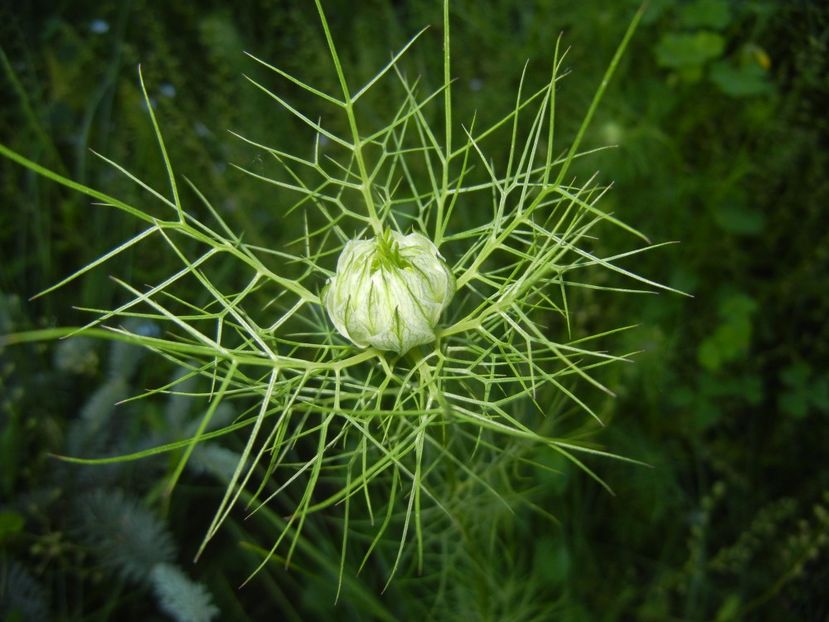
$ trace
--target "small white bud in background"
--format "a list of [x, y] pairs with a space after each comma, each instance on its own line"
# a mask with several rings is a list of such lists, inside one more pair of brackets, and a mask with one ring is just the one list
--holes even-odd
[[380, 237], [367, 240], [352, 240], [347, 243], [338, 260], [336, 273], [329, 281], [323, 295], [323, 302], [331, 320], [340, 334], [359, 347], [372, 347], [403, 354], [415, 346], [433, 342], [436, 338], [435, 329], [455, 290], [454, 277], [440, 255], [436, 246], [426, 237], [418, 233], [404, 234], [388, 230]]

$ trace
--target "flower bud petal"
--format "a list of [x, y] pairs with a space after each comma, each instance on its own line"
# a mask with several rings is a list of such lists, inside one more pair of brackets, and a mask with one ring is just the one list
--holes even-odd
[[389, 230], [382, 239], [352, 240], [347, 243], [338, 260], [336, 273], [329, 281], [323, 295], [323, 301], [329, 316], [339, 333], [359, 347], [371, 347], [403, 354], [415, 346], [432, 342], [436, 339], [435, 329], [455, 290], [455, 279], [439, 253], [437, 247], [426, 237], [418, 233], [405, 235]]

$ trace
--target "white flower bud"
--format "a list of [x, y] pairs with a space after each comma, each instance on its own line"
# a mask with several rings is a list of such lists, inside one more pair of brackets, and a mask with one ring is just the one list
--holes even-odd
[[432, 342], [436, 339], [435, 330], [442, 313], [449, 303], [455, 291], [455, 279], [439, 253], [437, 247], [426, 237], [418, 233], [404, 235], [388, 229], [382, 237], [366, 240], [352, 240], [347, 243], [338, 260], [336, 273], [329, 281], [323, 295], [323, 302], [331, 319], [339, 333], [359, 347], [372, 347], [404, 354], [415, 346]]

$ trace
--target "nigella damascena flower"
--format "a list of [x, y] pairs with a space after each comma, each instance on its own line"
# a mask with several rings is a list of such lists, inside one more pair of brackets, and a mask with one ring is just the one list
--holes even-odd
[[341, 334], [359, 347], [372, 347], [404, 354], [415, 346], [433, 342], [436, 338], [435, 329], [455, 290], [455, 279], [434, 244], [426, 237], [418, 233], [403, 234], [387, 229], [383, 235], [367, 240], [352, 240], [347, 243], [338, 260], [336, 273], [329, 281], [323, 295], [323, 302], [334, 325]]

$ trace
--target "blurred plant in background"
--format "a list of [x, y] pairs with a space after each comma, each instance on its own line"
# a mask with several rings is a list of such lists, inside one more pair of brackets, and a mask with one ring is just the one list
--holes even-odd
[[[601, 381], [620, 396], [593, 407], [608, 426], [598, 440], [655, 468], [616, 467], [600, 471], [619, 496], [612, 498], [561, 459], [524, 443], [514, 443], [509, 461], [490, 463], [479, 453], [467, 465], [519, 510], [513, 515], [495, 498], [447, 479], [460, 524], [429, 526], [424, 568], [440, 565], [443, 572], [398, 578], [378, 597], [395, 554], [381, 552], [354, 582], [345, 576], [336, 614], [343, 619], [655, 619], [822, 619], [826, 614], [825, 490], [827, 339], [827, 167], [826, 81], [827, 13], [813, 3], [652, 1], [583, 146], [588, 149], [615, 142], [619, 147], [573, 163], [572, 174], [587, 179], [597, 168], [616, 185], [602, 200], [603, 208], [639, 225], [651, 239], [682, 239], [682, 245], [637, 258], [636, 269], [696, 295], [692, 301], [670, 296], [640, 297], [633, 306], [581, 289], [568, 301], [576, 334], [643, 317], [643, 326], [627, 333], [625, 351], [645, 350], [636, 364], [606, 368]], [[73, 7], [73, 15], [26, 7], [2, 20], [3, 90], [12, 96], [0, 111], [2, 141], [46, 166], [133, 203], [141, 200], [137, 188], [89, 158], [88, 147], [134, 166], [137, 177], [159, 183], [165, 177], [133, 70], [140, 60], [177, 172], [197, 181], [206, 196], [228, 198], [216, 207], [249, 244], [277, 247], [303, 234], [275, 218], [271, 206], [287, 203], [285, 192], [225, 168], [228, 161], [267, 175], [267, 157], [222, 134], [226, 127], [278, 146], [308, 135], [287, 115], [276, 115], [266, 98], [241, 97], [243, 71], [264, 84], [269, 79], [239, 53], [246, 49], [327, 92], [336, 92], [324, 39], [305, 9], [259, 0], [230, 11], [221, 6], [151, 8], [141, 2]], [[105, 562], [71, 522], [65, 500], [76, 485], [59, 484], [61, 501], [29, 503], [30, 493], [65, 470], [45, 453], [66, 453], [68, 438], [95, 387], [108, 384], [100, 344], [67, 367], [48, 345], [6, 347], [3, 355], [1, 594], [32, 594], [30, 617], [49, 610], [56, 619], [143, 617], [158, 606], [127, 595], [130, 585], [152, 591], [152, 582], [103, 581]], [[280, 513], [261, 513], [242, 523], [233, 516], [197, 566], [188, 564], [212, 501], [233, 471], [200, 467], [233, 463], [233, 454], [201, 460], [194, 455], [171, 500], [152, 486], [176, 465], [153, 457], [154, 469], [119, 466], [105, 488], [126, 490], [169, 530], [180, 554], [171, 561], [195, 585], [201, 584], [224, 617], [253, 620], [278, 610], [288, 619], [328, 619], [336, 592], [342, 524], [309, 521], [307, 542], [288, 573], [280, 561], [269, 564], [240, 592], [233, 582], [261, 558], [256, 546], [285, 524]], [[517, 64], [530, 57], [525, 83], [544, 84], [550, 51], [560, 31], [571, 44], [558, 99], [558, 135], [570, 137], [637, 3], [503, 0], [485, 14], [473, 2], [453, 2], [453, 36], [454, 62], [456, 117], [484, 127], [514, 105]], [[0, 217], [1, 288], [26, 298], [139, 231], [128, 220], [4, 163]], [[407, 55], [424, 93], [439, 88], [443, 68], [426, 51], [440, 46], [440, 20], [430, 3], [395, 4], [376, 1], [357, 12], [346, 2], [325, 3], [335, 41], [359, 41], [340, 50], [356, 75], [367, 77], [424, 22], [434, 26]], [[71, 304], [108, 309], [119, 304], [107, 272], [135, 283], [160, 282], [169, 272], [152, 254], [126, 251], [110, 266], [49, 296], [27, 303], [6, 295], [2, 333], [87, 321]], [[171, 422], [162, 397], [120, 405], [118, 451], [138, 451], [180, 436], [187, 428]], [[128, 382], [128, 394], [179, 379], [161, 366], [142, 366]], [[298, 89], [283, 83], [278, 93], [324, 117]], [[606, 231], [592, 251], [606, 256], [625, 244]], [[378, 119], [388, 114], [391, 98], [376, 98]], [[545, 404], [547, 412], [569, 413], [565, 402]], [[109, 472], [110, 467], [82, 467], [82, 473]]]

